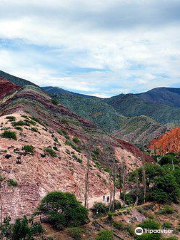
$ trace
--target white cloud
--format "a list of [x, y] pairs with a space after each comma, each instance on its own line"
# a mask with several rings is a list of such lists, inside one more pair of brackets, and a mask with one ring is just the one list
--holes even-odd
[[[33, 0], [29, 1], [25, 0], [7, 0], [5, 1], [0, 1], [0, 38], [7, 39], [14, 41], [20, 41], [20, 45], [10, 48], [1, 45], [0, 50], [1, 57], [0, 62], [1, 69], [28, 79], [40, 85], [54, 85], [66, 88], [72, 90], [106, 96], [118, 94], [117, 89], [121, 92], [132, 91], [143, 91], [155, 87], [177, 85], [180, 81], [180, 73], [179, 69], [180, 59], [180, 47], [179, 43], [180, 35], [178, 17], [178, 1], [174, 0], [164, 0], [161, 4], [154, 0], [150, 2], [140, 0], [136, 1], [130, 0], [93, 0], [89, 1], [79, 0], [49, 0], [37, 1]], [[169, 6], [169, 12], [165, 11], [167, 6]], [[31, 49], [31, 45], [35, 45], [35, 49]], [[48, 47], [49, 51], [43, 50]], [[157, 26], [154, 24], [156, 19]], [[127, 15], [133, 13], [136, 15]]]

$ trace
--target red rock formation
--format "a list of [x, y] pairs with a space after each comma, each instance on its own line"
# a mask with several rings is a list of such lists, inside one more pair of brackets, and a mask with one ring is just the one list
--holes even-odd
[[165, 134], [160, 136], [159, 138], [155, 139], [150, 142], [149, 148], [155, 151], [157, 155], [158, 154], [162, 153], [166, 154], [168, 152], [180, 152], [180, 127], [175, 127], [170, 131]]
[[0, 99], [1, 99], [8, 94], [13, 92], [19, 89], [20, 89], [20, 87], [15, 85], [15, 84], [12, 83], [5, 79], [0, 77]]

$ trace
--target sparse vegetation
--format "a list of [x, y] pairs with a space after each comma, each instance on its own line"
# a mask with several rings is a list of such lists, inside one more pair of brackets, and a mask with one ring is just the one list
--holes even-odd
[[113, 236], [113, 232], [110, 230], [100, 230], [100, 232], [99, 232], [97, 237], [96, 240], [113, 240], [114, 239]]
[[176, 211], [173, 209], [173, 207], [166, 205], [168, 206], [163, 207], [165, 208], [160, 209], [158, 213], [161, 214], [172, 214]]
[[1, 136], [4, 138], [17, 140], [17, 137], [16, 132], [10, 131], [4, 131]]
[[68, 228], [66, 231], [68, 234], [69, 235], [75, 240], [80, 240], [84, 232], [83, 229], [79, 227], [74, 227], [76, 228]]
[[8, 179], [7, 184], [8, 182], [8, 185], [13, 187], [17, 187], [18, 185], [17, 181], [16, 181], [12, 179]]
[[12, 122], [16, 121], [16, 117], [12, 116], [8, 116], [5, 118]]
[[68, 134], [65, 130], [58, 130], [57, 132], [61, 135], [65, 137], [66, 139], [70, 139], [69, 135]]
[[34, 147], [31, 145], [26, 145], [21, 148], [27, 153], [34, 154]]
[[80, 142], [79, 138], [75, 137], [73, 138], [73, 142], [77, 144], [78, 143]]
[[51, 148], [47, 147], [49, 148], [45, 148], [44, 150], [46, 154], [47, 153], [52, 157], [57, 157], [57, 155], [55, 151]]

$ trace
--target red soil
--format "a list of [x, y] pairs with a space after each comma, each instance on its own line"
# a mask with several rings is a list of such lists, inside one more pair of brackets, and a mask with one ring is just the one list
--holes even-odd
[[6, 95], [15, 91], [19, 89], [20, 89], [20, 87], [15, 85], [15, 84], [12, 83], [5, 79], [0, 77], [0, 99], [1, 99], [6, 96]]
[[[142, 159], [143, 155], [142, 151], [137, 147], [134, 145], [123, 140], [118, 139], [114, 137], [113, 137], [121, 146], [121, 147], [126, 149], [126, 150], [130, 152], [135, 156], [138, 158]], [[155, 162], [154, 161], [149, 155], [144, 155], [145, 161], [151, 163]]]
[[162, 153], [166, 154], [168, 152], [180, 152], [180, 127], [175, 127], [170, 131], [165, 134], [160, 136], [159, 138], [155, 139], [150, 142], [149, 148], [156, 151], [157, 154]]

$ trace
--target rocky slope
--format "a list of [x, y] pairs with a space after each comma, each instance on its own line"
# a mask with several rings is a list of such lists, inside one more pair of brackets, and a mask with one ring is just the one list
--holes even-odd
[[0, 99], [1, 99], [7, 95], [7, 94], [12, 93], [20, 89], [20, 87], [8, 81], [4, 78], [0, 77]]
[[[0, 171], [2, 188], [1, 193], [3, 209], [2, 213], [3, 217], [10, 215], [13, 219], [33, 212], [42, 198], [47, 192], [55, 190], [67, 191], [75, 193], [77, 198], [84, 203], [85, 176], [87, 169], [87, 159], [90, 159], [89, 190], [89, 201], [91, 204], [98, 199], [102, 199], [102, 195], [108, 195], [112, 186], [112, 182], [108, 172], [112, 168], [115, 158], [117, 167], [125, 160], [127, 170], [131, 171], [142, 164], [141, 160], [126, 146], [121, 144], [116, 140], [105, 134], [90, 121], [75, 114], [68, 109], [61, 105], [54, 105], [50, 97], [38, 88], [34, 86], [25, 86], [14, 93], [10, 93], [0, 100]], [[3, 135], [5, 131], [10, 131], [15, 133], [17, 139], [9, 139]], [[23, 148], [27, 145], [33, 147], [33, 151], [29, 152]]]
[[151, 141], [149, 147], [151, 149], [158, 154], [158, 153], [162, 153], [167, 154], [165, 153], [172, 152], [176, 153], [180, 152], [180, 127], [175, 127], [170, 131], [166, 133], [158, 138]]

